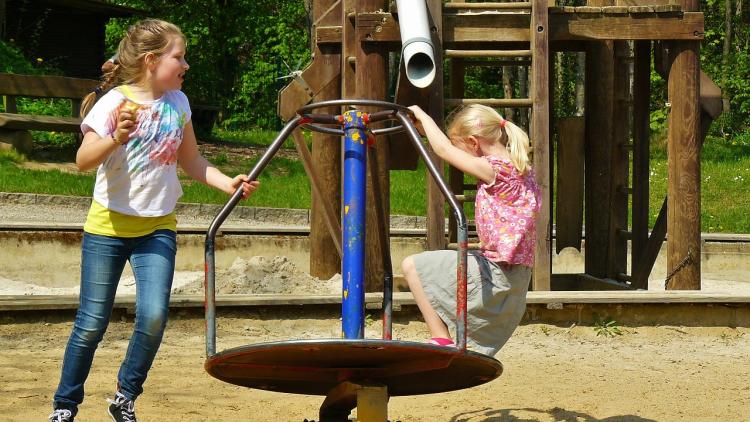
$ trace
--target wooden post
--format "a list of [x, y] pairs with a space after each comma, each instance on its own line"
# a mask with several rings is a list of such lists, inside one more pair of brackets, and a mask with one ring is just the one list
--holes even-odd
[[614, 51], [613, 78], [614, 90], [611, 119], [612, 123], [612, 146], [610, 152], [610, 198], [609, 211], [611, 215], [609, 222], [609, 238], [607, 272], [607, 278], [618, 279], [618, 275], [627, 273], [627, 237], [622, 234], [628, 230], [629, 153], [627, 147], [629, 136], [629, 92], [630, 84], [629, 80], [627, 58], [629, 51], [627, 41], [614, 41]]
[[548, 4], [547, 0], [534, 0], [531, 24], [531, 48], [533, 52], [532, 67], [532, 97], [533, 103], [531, 128], [530, 133], [534, 148], [533, 161], [534, 168], [542, 197], [542, 206], [536, 222], [536, 232], [537, 238], [535, 252], [535, 262], [533, 272], [532, 289], [536, 291], [547, 291], [551, 289], [551, 226], [550, 221], [551, 215], [549, 137], [549, 104], [550, 100], [548, 91], [549, 75], [549, 45]]
[[[610, 162], [612, 143], [612, 127], [614, 80], [614, 50], [612, 41], [595, 41], [588, 43], [586, 54], [585, 99], [585, 123], [586, 127], [585, 156], [585, 273], [595, 277], [604, 279], [607, 275], [607, 263], [610, 229]], [[589, 6], [606, 6], [608, 2], [600, 0], [590, 0]]]
[[[440, 128], [444, 130], [443, 83], [443, 60], [442, 37], [442, 0], [427, 0], [428, 12], [430, 16], [430, 21], [433, 43], [435, 47], [434, 52], [434, 59], [436, 67], [435, 79], [429, 89], [429, 107], [427, 111]], [[445, 213], [444, 208], [445, 200], [437, 185], [427, 170], [425, 170], [427, 183], [427, 250], [445, 249]], [[429, 148], [430, 157], [437, 167], [443, 174], [444, 162]]]
[[581, 251], [582, 230], [583, 226], [584, 182], [584, 168], [581, 164], [581, 159], [584, 155], [584, 117], [567, 117], [559, 120], [557, 124], [558, 141], [557, 154], [557, 192], [565, 192], [561, 195], [557, 194], [555, 207], [556, 219], [556, 252], [560, 253], [565, 247], [573, 247]]
[[[672, 43], [671, 64], [668, 81], [669, 100], [671, 107], [669, 116], [668, 155], [667, 260], [668, 275], [674, 272], [673, 277], [667, 283], [666, 288], [672, 290], [701, 289], [700, 257], [700, 161], [699, 54], [699, 42], [689, 41], [676, 41]], [[698, 10], [697, 0], [683, 0], [683, 10], [688, 11]]]
[[[313, 132], [312, 155], [313, 166], [317, 171], [320, 178], [321, 195], [319, 196], [313, 191], [311, 206], [311, 218], [310, 247], [311, 251], [310, 268], [310, 275], [321, 278], [328, 278], [341, 271], [341, 260], [339, 255], [333, 252], [336, 248], [336, 244], [330, 234], [327, 220], [325, 206], [329, 207], [336, 211], [336, 217], [338, 218], [341, 200], [341, 141], [340, 137]], [[336, 11], [329, 10], [336, 0], [315, 0], [313, 4], [313, 18], [314, 24], [312, 30], [314, 36], [316, 26], [324, 26], [335, 25], [341, 22], [341, 7]], [[339, 46], [328, 45], [322, 48], [314, 41], [312, 45], [315, 60], [334, 61], [341, 61], [341, 51]], [[335, 78], [313, 98], [314, 102], [341, 98], [340, 78]], [[328, 111], [335, 113], [336, 109]]]
[[[460, 58], [451, 58], [450, 81], [451, 98], [464, 98], [465, 86], [465, 66], [464, 59]], [[452, 166], [450, 166], [449, 173], [449, 185], [453, 194], [463, 194], [464, 190], [464, 173]], [[457, 240], [457, 225], [454, 218], [449, 218], [449, 242], [455, 243]]]
[[649, 137], [650, 131], [650, 83], [651, 41], [636, 41], [634, 56], [633, 107], [633, 173], [632, 182], [633, 194], [632, 199], [631, 260], [633, 269], [631, 283], [634, 288], [648, 288], [647, 274], [645, 279], [635, 279], [635, 269], [639, 267], [641, 258], [648, 240], [649, 203], [650, 143]]
[[[367, 209], [366, 224], [366, 265], [365, 288], [367, 292], [382, 291], [383, 286], [384, 270], [383, 255], [380, 249], [381, 232], [385, 232], [385, 238], [389, 239], [390, 204], [389, 195], [390, 188], [389, 173], [389, 146], [387, 137], [380, 137], [368, 151], [368, 154], [377, 154], [378, 168], [368, 167], [367, 195], [366, 204]], [[373, 35], [365, 33], [356, 27], [355, 78], [356, 82], [355, 93], [356, 98], [379, 100], [385, 100], [387, 87], [387, 61], [388, 55], [379, 44], [362, 42]], [[355, 12], [374, 12], [380, 10], [384, 10], [387, 5], [383, 0], [359, 0], [355, 6]], [[373, 196], [373, 178], [378, 178], [378, 186], [382, 189], [378, 198]], [[381, 225], [374, 207], [380, 207], [385, 224]], [[364, 112], [379, 111], [363, 108]]]

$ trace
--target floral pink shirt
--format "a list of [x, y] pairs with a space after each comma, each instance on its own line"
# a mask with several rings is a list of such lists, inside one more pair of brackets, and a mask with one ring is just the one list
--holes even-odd
[[532, 267], [534, 262], [535, 242], [535, 220], [541, 205], [541, 196], [532, 171], [528, 171], [525, 175], [519, 173], [510, 160], [491, 156], [485, 156], [495, 171], [496, 176], [493, 183], [487, 184], [482, 181], [478, 182], [475, 206], [475, 216], [477, 231], [482, 247], [482, 253], [488, 259], [495, 262], [503, 262], [513, 265], [518, 264]]

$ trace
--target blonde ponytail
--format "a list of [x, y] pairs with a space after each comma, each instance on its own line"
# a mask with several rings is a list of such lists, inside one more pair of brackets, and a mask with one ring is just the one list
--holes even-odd
[[521, 128], [509, 121], [504, 119], [497, 111], [484, 105], [472, 104], [455, 111], [449, 116], [448, 135], [452, 142], [463, 142], [471, 136], [479, 137], [490, 140], [495, 140], [505, 146], [508, 150], [511, 161], [516, 169], [524, 175], [530, 168], [530, 144], [528, 136]]
[[529, 152], [530, 148], [530, 142], [527, 134], [520, 128], [511, 122], [506, 120], [504, 126], [504, 130], [507, 135], [507, 141], [505, 145], [509, 153], [511, 161], [516, 168], [520, 173], [524, 174], [531, 168]]

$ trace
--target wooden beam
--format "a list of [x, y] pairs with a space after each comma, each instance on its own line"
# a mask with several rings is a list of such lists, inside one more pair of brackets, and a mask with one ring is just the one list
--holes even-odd
[[699, 290], [701, 286], [700, 275], [700, 150], [699, 133], [700, 129], [699, 86], [699, 42], [674, 42], [672, 46], [673, 56], [668, 82], [669, 101], [671, 105], [669, 117], [668, 154], [667, 261], [668, 274], [677, 271], [667, 284], [666, 289]]
[[[341, 238], [342, 232], [339, 220], [338, 206], [334, 207], [333, 201], [319, 201], [319, 210], [315, 211], [315, 200], [313, 204], [311, 223], [311, 244], [315, 243], [315, 239], [316, 235], [315, 230], [317, 228], [315, 222], [318, 219], [323, 221], [330, 239], [338, 253], [340, 259], [342, 255]], [[296, 129], [292, 134], [295, 147], [300, 157], [311, 184], [314, 198], [325, 198], [324, 189], [328, 187], [316, 170], [313, 164], [314, 160], [308, 148], [300, 129]], [[321, 255], [330, 255], [330, 249], [321, 249], [325, 254], [311, 254], [311, 276], [322, 277], [312, 273], [313, 261], [322, 258]], [[339, 265], [333, 268], [336, 272], [327, 276], [328, 278], [337, 273], [340, 268], [340, 260], [338, 260]], [[339, 193], [338, 184], [334, 184], [333, 188]], [[320, 212], [320, 216], [315, 216], [315, 212]]]
[[[446, 244], [445, 231], [445, 200], [437, 184], [425, 168], [427, 184], [427, 250], [444, 249]], [[434, 51], [434, 58], [436, 65], [435, 79], [429, 89], [429, 107], [427, 111], [440, 128], [444, 130], [443, 75], [443, 48], [436, 47]], [[431, 26], [432, 40], [435, 46], [442, 46], [442, 28], [443, 24], [442, 13], [442, 0], [427, 0], [428, 12]], [[429, 148], [430, 157], [443, 177], [444, 174], [444, 161]]]
[[650, 85], [651, 41], [636, 41], [634, 53], [633, 108], [633, 171], [632, 184], [633, 188], [632, 205], [632, 237], [631, 241], [632, 283], [634, 288], [644, 289], [648, 287], [648, 280], [642, 277], [642, 272], [637, 278], [634, 270], [639, 267], [644, 250], [648, 241], [650, 158]]
[[[466, 60], [462, 58], [453, 58], [450, 62], [450, 94], [452, 98], [463, 98], [465, 93], [465, 64]], [[449, 185], [453, 194], [463, 194], [464, 190], [464, 173], [453, 166], [449, 166]], [[457, 223], [455, 218], [449, 218], [449, 236], [448, 241], [452, 243], [457, 242]]]
[[27, 97], [50, 98], [63, 98], [80, 99], [92, 91], [99, 84], [98, 80], [64, 77], [60, 76], [41, 76], [10, 74], [0, 73], [0, 95], [11, 95]]
[[[366, 219], [365, 288], [367, 292], [382, 291], [384, 276], [383, 254], [380, 247], [390, 247], [386, 245], [381, 245], [380, 236], [385, 233], [385, 238], [389, 240], [390, 220], [390, 207], [389, 148], [388, 139], [380, 137], [368, 151], [368, 154], [377, 154], [378, 168], [368, 167], [366, 208], [367, 212]], [[385, 101], [387, 92], [387, 53], [380, 45], [356, 41], [366, 39], [369, 27], [360, 28], [359, 15], [356, 21], [355, 52], [356, 65], [355, 72], [355, 97]], [[383, 9], [387, 6], [384, 0], [359, 0], [354, 4], [355, 12], [372, 12]], [[375, 197], [372, 184], [375, 178], [381, 191], [379, 196]], [[362, 111], [371, 112], [379, 110], [362, 107]], [[382, 216], [385, 225], [379, 221], [378, 215]], [[375, 207], [380, 207], [380, 213], [376, 212]]]
[[530, 31], [533, 35], [531, 39], [531, 50], [535, 53], [532, 59], [531, 96], [533, 102], [531, 128], [530, 133], [534, 148], [533, 165], [539, 187], [541, 193], [542, 203], [536, 222], [536, 241], [532, 285], [533, 291], [547, 291], [551, 289], [551, 214], [549, 136], [550, 121], [549, 72], [549, 29], [547, 0], [534, 0], [534, 6], [531, 12], [532, 18]]
[[627, 231], [628, 227], [629, 177], [629, 151], [624, 147], [629, 141], [629, 94], [630, 86], [628, 64], [626, 60], [629, 53], [627, 42], [623, 41], [614, 41], [613, 85], [614, 89], [612, 100], [612, 147], [610, 151], [610, 198], [609, 211], [611, 215], [609, 223], [609, 243], [607, 261], [607, 278], [616, 279], [618, 275], [627, 272], [627, 238], [619, 235], [619, 231]]
[[[576, 40], [628, 40], [702, 40], [704, 36], [704, 15], [699, 12], [685, 12], [678, 14], [669, 14], [649, 12], [623, 15], [570, 13], [554, 13], [549, 15], [549, 42]], [[464, 43], [530, 42], [529, 34], [530, 16], [526, 14], [477, 14], [475, 15], [444, 15], [443, 20], [443, 40], [445, 48], [458, 48]], [[391, 13], [379, 13], [358, 15], [356, 20], [369, 30], [364, 32], [363, 41], [393, 43], [396, 47], [400, 41], [400, 34], [398, 24]], [[314, 36], [318, 43], [339, 43], [341, 38], [341, 27], [337, 26], [319, 27]]]
[[583, 224], [584, 182], [584, 168], [585, 122], [583, 116], [558, 119], [557, 126], [558, 139], [557, 146], [557, 192], [564, 192], [556, 196], [556, 252], [560, 253], [565, 247], [572, 247], [580, 251], [582, 238]]
[[[610, 173], [613, 126], [612, 127], [614, 80], [614, 46], [612, 41], [590, 42], [586, 57], [585, 90], [585, 118], [586, 122], [585, 159], [585, 273], [598, 278], [606, 278], [610, 228], [610, 201], [611, 196]], [[600, 1], [595, 5], [601, 5]]]
[[[340, 225], [341, 189], [341, 138], [316, 132], [312, 135], [312, 156], [309, 152], [300, 132], [296, 130], [293, 134], [296, 148], [303, 158], [303, 163], [313, 186], [313, 192], [311, 204], [310, 265], [310, 274], [325, 280], [341, 272], [341, 239], [342, 233]], [[303, 72], [302, 77], [311, 86], [314, 102], [341, 98], [341, 46], [313, 44], [313, 65]], [[314, 26], [336, 24], [341, 22], [342, 6], [334, 7], [339, 0], [314, 0], [313, 7]], [[321, 110], [319, 112], [337, 114], [338, 110]], [[330, 253], [335, 248], [339, 254]]]

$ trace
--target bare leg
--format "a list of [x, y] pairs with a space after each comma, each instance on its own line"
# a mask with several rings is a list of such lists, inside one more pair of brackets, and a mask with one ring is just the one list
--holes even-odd
[[415, 268], [413, 260], [411, 256], [406, 258], [402, 262], [402, 268], [403, 274], [407, 281], [411, 291], [418, 306], [433, 337], [451, 338], [446, 325], [432, 307], [423, 290], [421, 281]]

